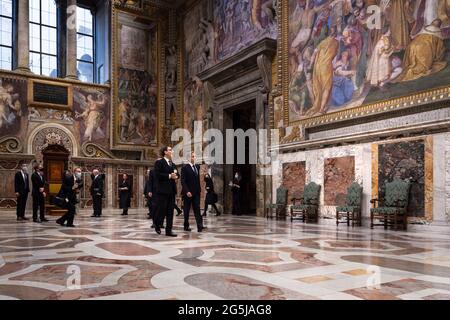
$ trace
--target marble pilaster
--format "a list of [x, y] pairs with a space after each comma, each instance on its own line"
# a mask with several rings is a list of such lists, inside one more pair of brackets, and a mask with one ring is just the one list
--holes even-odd
[[[66, 43], [66, 78], [71, 79], [78, 79], [77, 72], [77, 34], [76, 23], [72, 23], [67, 25]], [[77, 0], [67, 0], [67, 12], [70, 17], [70, 21], [76, 21], [76, 12]]]
[[18, 0], [18, 21], [17, 25], [18, 41], [18, 49], [17, 66], [15, 70], [25, 72], [31, 72], [29, 65], [30, 65], [29, 56], [29, 4], [29, 0]]

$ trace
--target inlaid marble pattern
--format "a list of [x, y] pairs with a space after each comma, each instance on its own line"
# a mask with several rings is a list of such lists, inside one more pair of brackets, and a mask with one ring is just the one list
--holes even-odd
[[54, 300], [93, 299], [249, 299], [253, 300], [280, 299], [329, 299], [448, 300], [450, 296], [450, 234], [433, 230], [386, 231], [382, 229], [336, 227], [332, 222], [322, 221], [318, 224], [305, 224], [298, 222], [268, 220], [256, 217], [212, 216], [204, 220], [208, 230], [201, 234], [183, 232], [183, 217], [176, 217], [174, 230], [180, 236], [169, 239], [150, 230], [150, 222], [145, 219], [146, 210], [131, 210], [129, 216], [123, 217], [116, 211], [105, 210], [104, 217], [94, 221], [87, 210], [80, 212], [76, 219], [77, 228], [69, 230], [54, 223], [36, 224], [29, 222], [16, 222], [14, 214], [3, 212], [0, 217], [0, 299], [50, 299]]

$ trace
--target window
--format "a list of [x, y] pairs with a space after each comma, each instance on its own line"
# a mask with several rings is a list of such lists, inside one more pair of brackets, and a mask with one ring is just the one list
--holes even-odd
[[54, 77], [58, 77], [58, 71], [57, 36], [58, 32], [57, 25], [57, 8], [54, 0], [30, 0], [29, 3], [30, 9], [29, 13], [30, 17], [30, 67], [33, 72], [37, 74]]
[[0, 0], [0, 69], [12, 70], [13, 48], [13, 0]]
[[77, 9], [77, 65], [78, 77], [80, 81], [89, 82], [95, 82], [94, 69], [95, 63], [94, 59], [95, 55], [94, 48], [94, 16], [90, 9], [83, 8], [78, 6]]

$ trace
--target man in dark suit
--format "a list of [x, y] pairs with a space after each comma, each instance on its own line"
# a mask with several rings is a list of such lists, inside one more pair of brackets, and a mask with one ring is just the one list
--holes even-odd
[[83, 187], [82, 178], [82, 173], [81, 168], [75, 168], [73, 174], [69, 171], [66, 172], [61, 188], [57, 196], [58, 199], [61, 199], [62, 204], [61, 207], [68, 210], [66, 214], [55, 222], [63, 226], [67, 220], [67, 227], [75, 227], [73, 223], [76, 211], [76, 207], [75, 207], [78, 202], [77, 197], [77, 192]]
[[148, 219], [152, 219], [154, 218], [153, 205], [154, 201], [153, 197], [154, 193], [154, 181], [155, 183], [153, 176], [153, 170], [149, 169], [148, 169], [146, 174], [146, 178], [144, 190], [144, 196], [147, 200], [148, 212]]
[[[46, 195], [45, 190], [46, 181], [44, 175], [44, 170], [42, 165], [35, 164], [35, 172], [31, 175], [32, 187], [33, 211], [33, 221], [38, 223], [45, 222], [49, 222], [45, 217], [45, 199]], [[40, 213], [40, 219], [38, 219], [38, 209]]]
[[179, 175], [175, 165], [172, 161], [172, 156], [173, 152], [171, 147], [166, 146], [161, 149], [161, 158], [155, 162], [154, 168], [156, 184], [157, 200], [157, 217], [155, 225], [155, 230], [158, 234], [162, 234], [160, 227], [166, 217], [166, 236], [176, 237], [177, 235], [172, 232], [173, 222], [173, 214], [175, 203], [175, 197], [177, 193], [176, 181], [179, 179]]
[[197, 225], [198, 232], [202, 232], [204, 228], [203, 225], [203, 219], [200, 212], [200, 195], [201, 191], [200, 182], [200, 166], [195, 163], [196, 158], [195, 153], [192, 153], [190, 159], [190, 163], [186, 164], [181, 170], [181, 174], [182, 194], [184, 202], [184, 231], [191, 231], [191, 228], [189, 226], [189, 215], [191, 207], [192, 206], [194, 213], [195, 218]]
[[100, 217], [102, 214], [102, 200], [104, 193], [104, 175], [101, 175], [98, 169], [94, 169], [92, 172], [91, 176], [92, 182], [90, 189], [90, 193], [92, 197], [93, 201], [93, 215], [90, 217]]
[[15, 194], [17, 198], [17, 204], [16, 213], [18, 221], [25, 220], [29, 220], [25, 216], [25, 212], [28, 195], [30, 191], [29, 187], [29, 183], [28, 168], [26, 164], [23, 164], [20, 171], [17, 172], [15, 176]]

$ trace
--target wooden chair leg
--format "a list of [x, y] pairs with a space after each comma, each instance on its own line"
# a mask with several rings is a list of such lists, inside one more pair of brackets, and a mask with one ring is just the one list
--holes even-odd
[[373, 221], [374, 217], [373, 212], [371, 212], [370, 215], [371, 223], [370, 228], [373, 229], [374, 227]]

